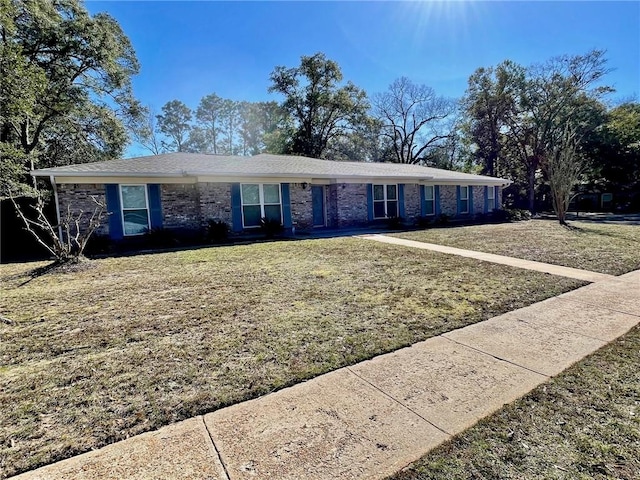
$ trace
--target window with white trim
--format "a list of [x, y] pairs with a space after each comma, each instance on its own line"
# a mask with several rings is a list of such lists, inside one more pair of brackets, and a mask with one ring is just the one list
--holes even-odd
[[122, 214], [123, 229], [124, 235], [137, 235], [145, 233], [149, 228], [149, 211], [147, 189], [146, 185], [120, 185], [120, 194]]
[[459, 201], [460, 207], [460, 213], [469, 213], [469, 187], [467, 186], [460, 186], [460, 197]]
[[425, 192], [424, 199], [425, 203], [424, 208], [424, 214], [427, 216], [431, 215], [435, 215], [435, 186], [429, 185], [424, 185], [424, 194]]
[[373, 184], [373, 204], [374, 218], [383, 218], [398, 217], [398, 187], [394, 184]]
[[495, 188], [492, 186], [488, 186], [487, 189], [487, 206], [488, 212], [492, 212], [495, 208]]
[[282, 224], [282, 210], [280, 184], [241, 184], [241, 194], [243, 225], [245, 228], [260, 227], [262, 217], [268, 220], [275, 220]]

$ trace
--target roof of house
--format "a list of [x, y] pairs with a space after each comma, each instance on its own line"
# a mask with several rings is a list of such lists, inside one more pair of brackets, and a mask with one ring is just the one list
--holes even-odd
[[470, 174], [416, 165], [390, 163], [346, 162], [316, 159], [301, 156], [262, 154], [250, 157], [176, 152], [164, 154], [100, 162], [79, 164], [36, 170], [30, 173], [35, 176], [74, 177], [194, 177], [202, 176], [213, 177], [262, 177], [336, 179], [348, 180], [367, 179], [396, 179], [436, 182], [448, 182], [501, 185], [511, 183], [505, 179]]

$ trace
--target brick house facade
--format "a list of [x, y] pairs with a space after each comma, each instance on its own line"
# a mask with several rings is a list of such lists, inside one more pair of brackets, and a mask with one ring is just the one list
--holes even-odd
[[253, 157], [219, 157], [194, 154], [168, 154], [159, 156], [56, 168], [32, 172], [37, 175], [50, 177], [55, 188], [59, 215], [67, 213], [92, 212], [95, 207], [92, 197], [105, 204], [110, 215], [97, 232], [117, 240], [153, 229], [172, 229], [200, 231], [212, 220], [224, 222], [236, 233], [255, 231], [264, 217], [279, 221], [289, 231], [306, 231], [321, 228], [359, 227], [383, 222], [390, 217], [399, 217], [407, 224], [413, 223], [420, 217], [470, 218], [500, 208], [502, 186], [509, 182], [505, 180], [417, 166], [337, 162], [299, 157], [260, 155]]

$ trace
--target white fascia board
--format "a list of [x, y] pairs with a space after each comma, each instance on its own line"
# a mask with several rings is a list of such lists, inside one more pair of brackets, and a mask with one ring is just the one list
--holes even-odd
[[150, 184], [192, 184], [196, 183], [196, 177], [168, 177], [143, 175], [137, 176], [88, 176], [90, 175], [74, 176], [63, 175], [54, 177], [57, 184], [125, 184], [129, 183]]

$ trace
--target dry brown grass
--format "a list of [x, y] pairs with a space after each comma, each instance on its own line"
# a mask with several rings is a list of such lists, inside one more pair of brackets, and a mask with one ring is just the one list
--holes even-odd
[[425, 251], [399, 248], [352, 238], [281, 242], [95, 260], [92, 267], [71, 273], [53, 272], [23, 284], [34, 264], [0, 265], [1, 286], [0, 313], [14, 321], [12, 325], [0, 324], [0, 477], [18, 473], [148, 430], [272, 391], [317, 375], [537, 301], [582, 285], [569, 279]]
[[564, 227], [551, 220], [533, 220], [517, 223], [494, 224], [449, 228], [437, 228], [394, 235], [402, 238], [503, 255], [604, 273], [618, 275], [640, 268], [640, 226], [581, 222], [571, 222], [571, 228]]

